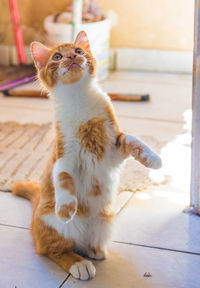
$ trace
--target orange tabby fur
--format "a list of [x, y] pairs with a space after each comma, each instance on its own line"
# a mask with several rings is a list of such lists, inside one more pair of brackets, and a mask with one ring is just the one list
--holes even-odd
[[[107, 133], [104, 126], [104, 122], [107, 120], [104, 118], [92, 118], [94, 119], [90, 120], [82, 125], [80, 127], [78, 131], [77, 135], [81, 140], [81, 145], [89, 152], [95, 154], [98, 160], [102, 160], [104, 156], [104, 152], [106, 148], [107, 144]], [[90, 135], [90, 137], [87, 136]]]

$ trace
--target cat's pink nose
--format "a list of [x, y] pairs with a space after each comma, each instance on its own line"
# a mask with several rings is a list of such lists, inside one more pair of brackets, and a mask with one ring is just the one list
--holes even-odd
[[67, 58], [71, 59], [75, 59], [77, 55], [75, 53], [71, 52], [69, 54], [68, 52]]

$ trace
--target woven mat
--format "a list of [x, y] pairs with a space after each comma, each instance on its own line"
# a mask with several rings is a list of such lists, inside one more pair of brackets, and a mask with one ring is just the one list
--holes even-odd
[[[0, 190], [5, 191], [10, 191], [11, 184], [21, 181], [27, 181], [40, 182], [40, 178], [45, 166], [53, 144], [54, 134], [54, 129], [52, 128], [52, 124], [36, 125], [38, 124], [27, 124], [23, 125], [13, 122], [7, 122], [5, 123], [0, 123]], [[127, 160], [127, 162], [121, 176], [119, 192], [126, 190], [133, 191], [143, 190], [148, 186], [152, 184], [152, 182], [148, 175], [149, 174], [149, 170], [138, 163], [133, 159]], [[143, 140], [150, 145], [152, 149], [158, 152], [165, 143], [160, 143], [152, 137], [142, 137]]]

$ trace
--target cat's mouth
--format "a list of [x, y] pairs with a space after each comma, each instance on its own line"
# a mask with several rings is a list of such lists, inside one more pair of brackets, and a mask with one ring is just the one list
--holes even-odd
[[63, 75], [65, 75], [68, 71], [74, 69], [72, 68], [78, 67], [82, 69], [82, 68], [78, 63], [75, 62], [71, 63], [66, 69], [65, 67], [65, 72], [64, 70]]
[[80, 69], [81, 67], [78, 63], [74, 62], [68, 67], [68, 71], [69, 70], [74, 67], [77, 67], [77, 65]]

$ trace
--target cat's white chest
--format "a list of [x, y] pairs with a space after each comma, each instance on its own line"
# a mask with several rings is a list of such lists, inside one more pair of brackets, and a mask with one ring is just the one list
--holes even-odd
[[[95, 178], [102, 183], [103, 189], [106, 190], [105, 193], [109, 194], [108, 191], [113, 190], [111, 187], [116, 180], [115, 174], [117, 174], [116, 167], [121, 160], [118, 161], [119, 155], [115, 146], [116, 138], [114, 129], [108, 119], [108, 115], [106, 109], [108, 102], [107, 96], [93, 83], [86, 88], [82, 89], [76, 87], [63, 91], [56, 91], [60, 96], [56, 112], [56, 120], [59, 124], [63, 135], [64, 145], [63, 168], [74, 177], [78, 194], [82, 196], [86, 196], [87, 192], [90, 191]], [[86, 128], [88, 121], [94, 120], [100, 121], [100, 125], [104, 127], [94, 135], [92, 135], [92, 141], [86, 144], [84, 143], [89, 141], [91, 130]], [[105, 147], [99, 149], [96, 138], [101, 138], [101, 142], [104, 142], [104, 134], [105, 136]], [[101, 155], [96, 155], [99, 150]], [[84, 136], [80, 134], [84, 131]], [[80, 133], [78, 132], [82, 129]]]

